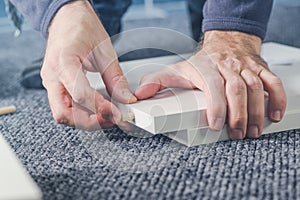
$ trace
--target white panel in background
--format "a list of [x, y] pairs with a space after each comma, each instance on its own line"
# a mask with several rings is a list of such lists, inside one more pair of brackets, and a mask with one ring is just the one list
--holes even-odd
[[0, 200], [37, 200], [42, 199], [42, 194], [36, 183], [32, 180], [30, 176], [19, 161], [10, 147], [6, 142], [2, 135], [0, 133]]

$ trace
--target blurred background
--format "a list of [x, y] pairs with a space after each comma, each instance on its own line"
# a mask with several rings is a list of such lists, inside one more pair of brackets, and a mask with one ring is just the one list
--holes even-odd
[[[175, 53], [185, 53], [194, 51], [197, 43], [190, 38], [191, 32], [189, 22], [189, 16], [187, 6], [185, 1], [181, 0], [134, 0], [122, 19], [122, 33], [114, 43], [115, 48], [119, 56], [120, 61], [167, 55]], [[31, 29], [27, 23], [23, 24], [22, 32], [19, 37], [14, 37], [15, 28], [11, 20], [6, 16], [4, 0], [0, 0], [0, 61], [6, 63], [15, 62], [11, 65], [17, 66], [11, 69], [6, 70], [14, 70], [15, 79], [26, 85], [37, 87], [41, 87], [41, 81], [35, 81], [40, 78], [38, 69], [40, 67], [45, 47], [45, 41], [41, 34]], [[148, 27], [164, 28], [164, 31], [160, 29], [140, 29], [137, 31], [132, 31], [127, 34], [125, 31]], [[0, 80], [4, 82], [8, 80]]]
[[[192, 35], [189, 20], [188, 9], [185, 0], [133, 0], [130, 8], [122, 19], [123, 31], [144, 27], [159, 27], [173, 30], [189, 37]], [[300, 6], [300, 1], [296, 0], [275, 0], [273, 9], [269, 24], [268, 33], [265, 40], [278, 42], [298, 47], [300, 47], [300, 40], [298, 36], [300, 33], [300, 24], [296, 20], [300, 18], [299, 10]], [[9, 54], [8, 50], [12, 49], [15, 56], [19, 52], [25, 52], [26, 62], [22, 62], [25, 66], [27, 61], [31, 63], [31, 60], [42, 56], [45, 42], [38, 32], [33, 31], [26, 23], [23, 27], [23, 32], [20, 37], [16, 38], [13, 37], [15, 29], [12, 25], [12, 23], [7, 17], [5, 10], [4, 0], [0, 0], [0, 39], [1, 49], [6, 48], [5, 53]], [[140, 32], [135, 34], [131, 32], [131, 36], [126, 35], [126, 39], [117, 41], [115, 45], [117, 52], [126, 52], [126, 48], [134, 49], [131, 45], [145, 43], [140, 46], [146, 46], [150, 43], [157, 42], [161, 43], [161, 46], [168, 46], [168, 48], [176, 50], [176, 52], [192, 52], [195, 48], [191, 41], [187, 42], [182, 36], [182, 40], [172, 41], [170, 35], [157, 32], [150, 34], [144, 34], [144, 32]], [[164, 55], [169, 53], [157, 50], [151, 51], [145, 49], [137, 52], [120, 56], [120, 60], [136, 59], [155, 56]]]
[[[122, 31], [115, 41], [114, 46], [119, 56], [119, 60], [122, 61], [175, 54], [191, 53], [197, 49], [197, 42], [192, 39], [192, 34], [190, 22], [189, 8], [186, 0], [132, 0], [132, 4], [122, 18]], [[14, 37], [16, 29], [6, 13], [4, 0], [0, 0], [0, 64], [1, 71], [6, 72], [0, 74], [0, 83], [4, 85], [13, 80], [14, 86], [19, 87], [21, 83], [32, 88], [42, 88], [39, 72], [45, 48], [45, 39], [37, 32], [31, 29], [29, 25], [25, 22], [22, 32], [18, 37]], [[297, 19], [300, 19], [300, 1], [296, 0], [274, 0], [274, 3], [265, 40], [267, 42], [271, 41], [298, 47], [300, 47], [300, 24]], [[0, 89], [11, 91], [7, 88], [16, 88], [12, 86]]]
[[[125, 14], [122, 19], [122, 31], [118, 38], [114, 43], [115, 48], [119, 56], [120, 61], [175, 54], [191, 53], [197, 49], [197, 43], [191, 38], [193, 34], [191, 30], [189, 9], [185, 0], [133, 0], [131, 5]], [[0, 53], [1, 71], [4, 71], [5, 77], [2, 72], [0, 83], [5, 84], [10, 81], [14, 81], [15, 85], [19, 85], [20, 81], [24, 85], [30, 85], [38, 88], [42, 85], [39, 76], [39, 72], [45, 48], [45, 39], [37, 32], [31, 29], [29, 25], [25, 22], [22, 32], [18, 37], [14, 37], [16, 29], [6, 13], [4, 0], [0, 0]], [[269, 23], [265, 43], [270, 41], [300, 47], [300, 24], [298, 21], [300, 18], [300, 1], [296, 0], [274, 0], [274, 3]]]

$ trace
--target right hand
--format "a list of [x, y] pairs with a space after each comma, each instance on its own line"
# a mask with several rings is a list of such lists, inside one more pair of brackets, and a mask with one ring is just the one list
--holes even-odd
[[267, 110], [269, 119], [274, 122], [280, 121], [284, 114], [286, 107], [286, 94], [281, 80], [269, 70], [267, 65], [260, 56], [261, 39], [256, 36], [238, 32], [228, 31], [210, 31], [205, 33], [203, 48], [189, 59], [164, 68], [161, 70], [147, 75], [141, 80], [141, 84], [135, 94], [138, 99], [145, 99], [154, 95], [160, 90], [169, 87], [198, 88], [205, 93], [207, 105], [207, 116], [209, 127], [215, 130], [222, 130], [227, 117], [229, 137], [233, 139], [242, 139], [246, 136], [253, 138], [258, 138], [262, 133], [264, 122], [265, 107], [264, 96], [266, 90], [269, 96], [269, 102]]
[[87, 1], [74, 1], [65, 5], [57, 12], [50, 25], [46, 52], [44, 61], [41, 72], [44, 87], [47, 89], [49, 102], [53, 116], [56, 122], [83, 129], [92, 130], [111, 127], [115, 124], [120, 123], [121, 117], [120, 111], [108, 100], [104, 98], [101, 94], [91, 87], [85, 75], [85, 71], [99, 72], [111, 97], [123, 103], [133, 103], [138, 99], [131, 93], [126, 79], [123, 74], [118, 62], [117, 56], [114, 50], [109, 37], [89, 2]]

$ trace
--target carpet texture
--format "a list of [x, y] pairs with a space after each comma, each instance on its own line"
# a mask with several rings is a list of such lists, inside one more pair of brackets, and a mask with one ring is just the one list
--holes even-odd
[[180, 145], [161, 135], [145, 138], [141, 138], [128, 135], [116, 128], [104, 131], [90, 132], [80, 131], [60, 125], [55, 125], [52, 119], [44, 91], [20, 91], [15, 96], [1, 100], [3, 104], [18, 104], [18, 112], [12, 115], [2, 116], [0, 120], [0, 130], [12, 147], [28, 171], [43, 191], [44, 199], [300, 199], [300, 130], [293, 130], [264, 136], [257, 140], [230, 141], [190, 148]]
[[52, 118], [45, 90], [27, 90], [22, 88], [19, 83], [19, 77], [24, 67], [43, 52], [43, 43], [35, 32], [25, 32], [20, 39], [15, 39], [9, 34], [1, 34], [0, 63], [0, 105], [4, 106], [13, 104], [17, 106], [17, 113], [0, 117], [0, 132], [8, 141], [27, 170], [42, 190], [44, 199], [176, 199], [296, 199], [300, 199], [300, 130], [292, 130], [263, 136], [257, 140], [247, 139], [240, 141], [229, 141], [189, 148], [179, 144], [161, 135], [149, 137], [137, 137], [133, 135], [129, 135], [116, 128], [103, 131], [87, 132], [64, 126], [55, 124]]

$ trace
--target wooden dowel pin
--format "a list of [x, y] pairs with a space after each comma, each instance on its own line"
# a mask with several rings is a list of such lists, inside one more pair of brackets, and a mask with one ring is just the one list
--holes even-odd
[[3, 115], [12, 113], [16, 112], [16, 107], [14, 106], [7, 106], [9, 107], [4, 107], [0, 108], [0, 115]]
[[130, 112], [131, 113], [122, 114], [122, 119], [120, 120], [125, 121], [134, 121], [135, 118], [134, 113]]

